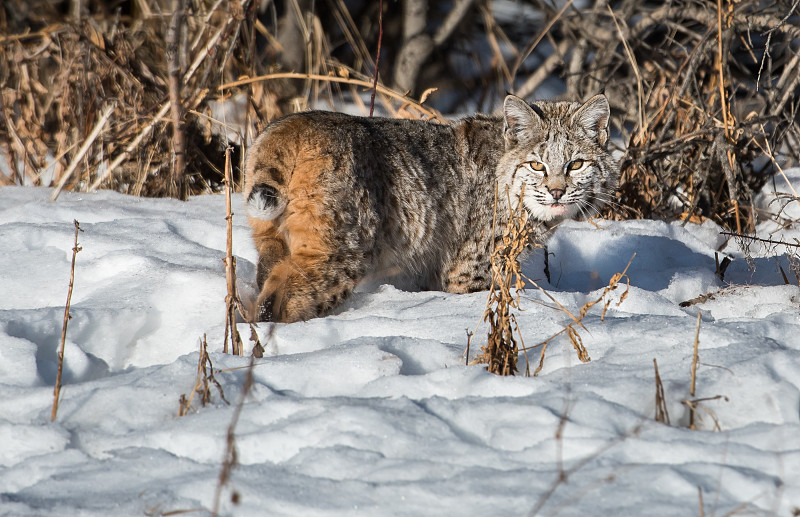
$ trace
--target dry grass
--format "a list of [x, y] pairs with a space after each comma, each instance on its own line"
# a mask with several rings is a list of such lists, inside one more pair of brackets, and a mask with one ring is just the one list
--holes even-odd
[[[687, 426], [691, 430], [700, 430], [700, 410], [712, 420], [714, 430], [721, 431], [720, 423], [712, 410], [702, 403], [717, 400], [728, 401], [727, 396], [719, 395], [711, 397], [696, 398], [697, 386], [697, 376], [698, 368], [701, 364], [699, 355], [700, 332], [702, 317], [702, 312], [698, 311], [693, 346], [692, 362], [690, 374], [689, 399], [682, 400], [682, 404], [686, 406], [689, 412]], [[667, 411], [666, 395], [658, 369], [657, 360], [653, 359], [655, 374], [655, 420], [671, 426], [669, 415]]]
[[605, 314], [615, 300], [610, 294], [618, 289], [624, 280], [625, 289], [616, 301], [616, 306], [621, 305], [628, 295], [630, 286], [630, 279], [627, 274], [628, 269], [635, 257], [634, 253], [624, 270], [613, 275], [599, 297], [584, 304], [576, 316], [533, 280], [526, 279], [544, 294], [555, 306], [559, 310], [566, 314], [572, 321], [566, 325], [562, 329], [536, 345], [528, 349], [533, 349], [541, 347], [539, 363], [533, 374], [537, 375], [542, 369], [548, 344], [561, 335], [566, 334], [574, 348], [579, 360], [583, 362], [589, 362], [590, 358], [581, 338], [580, 330], [587, 330], [583, 323], [584, 319], [593, 307], [602, 303], [602, 308], [600, 319], [604, 321]]
[[231, 346], [231, 352], [235, 355], [243, 355], [243, 343], [236, 325], [236, 311], [238, 310], [245, 320], [248, 320], [247, 314], [237, 292], [236, 281], [236, 262], [232, 252], [232, 226], [233, 214], [231, 208], [231, 193], [233, 189], [233, 184], [230, 160], [231, 148], [227, 147], [225, 154], [225, 186], [227, 230], [225, 268], [226, 272], [227, 294], [225, 299], [226, 309], [225, 329], [223, 345], [223, 352], [228, 353], [229, 341]]
[[[785, 254], [789, 262], [789, 266], [795, 282], [800, 286], [800, 242], [797, 238], [793, 238], [794, 242], [787, 242], [782, 239], [762, 238], [752, 235], [748, 235], [732, 232], [720, 232], [724, 235], [734, 238], [742, 251], [751, 268], [754, 269], [755, 265], [751, 255], [753, 245], [761, 246], [762, 253], [777, 256]], [[790, 280], [782, 266], [779, 263], [779, 268], [783, 278], [784, 284], [790, 284]], [[785, 226], [796, 226], [800, 221], [794, 221], [790, 220], [785, 222]]]
[[[251, 357], [238, 403], [236, 405], [226, 432], [226, 447], [217, 485], [215, 490], [214, 501], [211, 516], [216, 517], [219, 513], [219, 509], [223, 490], [230, 482], [232, 473], [238, 463], [238, 456], [236, 446], [235, 433], [235, 429], [238, 423], [244, 403], [252, 387], [253, 381], [253, 377], [254, 357]], [[231, 502], [238, 505], [240, 498], [240, 494], [235, 490], [231, 490]]]
[[697, 369], [700, 364], [699, 357], [700, 328], [702, 312], [698, 311], [693, 348], [690, 388], [690, 399], [681, 401], [689, 410], [689, 420], [688, 425], [689, 429], [694, 430], [699, 429], [698, 423], [701, 419], [697, 411], [701, 409], [712, 421], [716, 431], [722, 430], [718, 420], [712, 410], [701, 403], [717, 400], [722, 400], [727, 402], [729, 400], [726, 396], [718, 395], [712, 397], [696, 398]]
[[[690, 396], [694, 399], [696, 391], [696, 379], [697, 367], [699, 359], [699, 337], [702, 312], [698, 310], [693, 350], [693, 356], [691, 374]], [[695, 404], [689, 404], [690, 411], [689, 420], [689, 429], [695, 429]]]
[[[625, 145], [617, 217], [712, 219], [738, 233], [750, 232], [759, 215], [752, 205], [752, 194], [774, 173], [800, 161], [800, 127], [795, 123], [800, 100], [800, 59], [794, 50], [800, 37], [798, 2], [674, 0], [666, 4], [621, 1], [579, 9], [570, 1], [556, 8], [543, 0], [531, 0], [532, 7], [543, 14], [541, 22], [495, 20], [490, 5], [479, 1], [460, 2], [458, 11], [432, 6], [420, 24], [440, 59], [414, 59], [415, 84], [401, 90], [384, 86], [397, 83], [398, 59], [409, 52], [414, 38], [402, 31], [408, 15], [399, 3], [349, 4], [340, 0], [317, 1], [309, 12], [290, 2], [278, 21], [270, 7], [246, 0], [177, 2], [183, 9], [164, 11], [157, 0], [121, 1], [113, 13], [101, 2], [85, 0], [82, 13], [66, 13], [44, 1], [8, 0], [0, 10], [0, 149], [7, 159], [8, 176], [0, 174], [0, 184], [60, 185], [68, 190], [110, 188], [136, 195], [176, 197], [223, 190], [225, 148], [233, 144], [233, 181], [238, 182], [247, 142], [264, 124], [281, 115], [313, 105], [353, 102], [369, 113], [361, 95], [374, 87], [375, 103], [391, 116], [442, 120], [440, 113], [422, 100], [438, 88], [433, 101], [451, 111], [464, 111], [468, 105], [491, 111], [507, 90], [535, 98], [541, 85], [562, 83], [565, 98], [582, 99], [604, 89], [611, 101], [615, 127]], [[289, 23], [298, 30], [291, 45], [276, 26]], [[235, 112], [220, 114], [218, 102], [230, 100]]]
[[78, 246], [78, 235], [79, 231], [83, 231], [80, 227], [78, 221], [74, 220], [74, 224], [75, 230], [73, 251], [71, 263], [69, 284], [66, 302], [58, 355], [58, 359], [57, 374], [54, 389], [54, 396], [51, 414], [51, 421], [54, 421], [57, 415], [61, 388], [66, 336], [69, 318], [71, 320], [70, 309], [71, 298], [73, 290], [75, 266], [77, 253], [83, 249]]
[[[701, 3], [680, 0], [659, 6], [636, 8], [627, 2], [604, 18], [597, 12], [592, 21], [600, 26], [588, 37], [589, 46], [598, 49], [587, 69], [589, 77], [576, 89], [589, 94], [592, 85], [605, 86], [618, 116], [614, 118], [627, 143], [622, 165], [621, 204], [629, 210], [622, 217], [707, 217], [739, 232], [752, 230], [756, 216], [751, 194], [776, 170], [773, 163], [764, 159], [763, 147], [783, 149], [782, 160], [797, 160], [797, 154], [785, 147], [800, 137], [794, 118], [798, 96], [796, 76], [800, 70], [796, 59], [791, 59], [791, 42], [800, 34], [792, 24], [781, 22], [794, 9], [779, 2], [768, 6], [756, 1]], [[586, 22], [569, 16], [564, 24], [574, 28], [584, 27]]]
[[[174, 112], [185, 126], [186, 150], [173, 149], [179, 135], [164, 117], [172, 104], [169, 93], [169, 71], [164, 53], [168, 19], [155, 8], [149, 16], [140, 11], [135, 15], [83, 16], [78, 24], [60, 14], [56, 8], [44, 5], [37, 11], [12, 0], [8, 6], [16, 16], [3, 16], [0, 33], [0, 84], [2, 95], [3, 136], [8, 136], [6, 149], [12, 184], [60, 185], [65, 188], [86, 190], [103, 186], [138, 195], [181, 195], [170, 188], [177, 157], [185, 156], [186, 170], [182, 177], [190, 194], [216, 189], [221, 182], [221, 140], [196, 119]], [[176, 59], [198, 66], [181, 72], [180, 109], [205, 109], [209, 100], [209, 86], [215, 75], [231, 73], [240, 66], [235, 59], [224, 60], [228, 49], [239, 40], [220, 41], [220, 37], [242, 21], [233, 12], [236, 3], [225, 3], [209, 12], [195, 12], [185, 20], [186, 31]], [[199, 45], [189, 46], [190, 40], [217, 41], [212, 49]], [[24, 26], [42, 29], [27, 33], [13, 33], [15, 26]], [[28, 18], [13, 20], [23, 14]]]
[[659, 373], [656, 358], [653, 359], [655, 378], [655, 420], [670, 426], [670, 420], [668, 412], [664, 388]]
[[211, 360], [208, 354], [206, 336], [204, 335], [200, 344], [200, 348], [195, 383], [188, 397], [184, 394], [180, 395], [178, 416], [184, 416], [191, 410], [195, 395], [199, 395], [201, 403], [203, 407], [211, 401], [211, 383], [215, 386], [219, 393], [221, 399], [228, 404], [221, 384], [217, 381]]
[[[538, 366], [533, 373], [534, 377], [542, 369], [548, 344], [565, 333], [581, 362], [588, 362], [590, 358], [579, 331], [586, 331], [583, 321], [593, 307], [602, 303], [601, 322], [614, 299], [611, 294], [624, 283], [625, 289], [616, 300], [617, 307], [626, 299], [630, 286], [630, 279], [626, 273], [635, 257], [635, 253], [622, 272], [616, 273], [598, 297], [584, 304], [580, 309], [577, 316], [537, 283], [521, 273], [519, 259], [530, 245], [533, 232], [527, 213], [519, 204], [514, 205], [507, 194], [506, 201], [512, 214], [491, 256], [492, 283], [487, 300], [483, 321], [489, 324], [487, 342], [473, 363], [487, 364], [487, 371], [501, 375], [513, 375], [517, 370], [518, 353], [523, 352], [526, 357], [526, 375], [530, 375], [530, 362], [527, 358], [527, 351], [541, 347]], [[515, 311], [523, 310], [520, 305], [521, 295], [526, 285], [534, 286], [552, 303], [554, 308], [566, 314], [571, 321], [559, 331], [534, 346], [526, 347], [521, 334]], [[473, 333], [468, 332], [467, 358]]]
[[[282, 51], [281, 45], [266, 28], [251, 1], [215, 2], [208, 0], [180, 4], [185, 8], [163, 13], [158, 0], [123, 1], [116, 12], [107, 12], [105, 4], [87, 0], [79, 22], [47, 3], [10, 0], [0, 10], [0, 151], [6, 158], [7, 175], [0, 174], [0, 184], [58, 186], [57, 191], [108, 188], [135, 195], [179, 197], [223, 190], [225, 181], [224, 150], [232, 145], [232, 169], [234, 184], [238, 183], [248, 140], [270, 120], [323, 99], [335, 105], [347, 95], [360, 101], [358, 87], [372, 87], [372, 78], [330, 58], [319, 20], [313, 21], [318, 38], [310, 42], [312, 63], [305, 73], [282, 73], [274, 57]], [[379, 83], [375, 91], [378, 102], [392, 116], [441, 118], [438, 112]], [[336, 13], [349, 17], [342, 4]], [[233, 110], [223, 114], [223, 101]], [[352, 89], [340, 91], [340, 84]]]
[[[261, 343], [257, 333], [255, 329], [256, 328], [254, 324], [250, 322], [250, 329], [251, 331], [250, 340], [253, 344], [251, 355], [257, 359], [263, 358], [265, 350]], [[275, 327], [273, 324], [270, 328], [270, 339], [272, 339], [274, 333]]]
[[[527, 213], [521, 206], [520, 200], [513, 208], [510, 197], [507, 192], [506, 199], [511, 216], [499, 242], [496, 241], [491, 256], [492, 281], [483, 320], [489, 324], [487, 343], [482, 349], [482, 353], [476, 358], [476, 363], [486, 363], [489, 372], [501, 375], [512, 375], [517, 371], [518, 339], [524, 348], [514, 310], [520, 310], [520, 293], [526, 282], [520, 270], [519, 257], [529, 245], [532, 229], [528, 223]], [[494, 208], [497, 210], [497, 194]]]

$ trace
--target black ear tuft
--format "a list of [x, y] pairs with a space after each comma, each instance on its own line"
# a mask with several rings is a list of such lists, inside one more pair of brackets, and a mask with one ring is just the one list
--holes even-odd
[[534, 103], [530, 103], [532, 104], [529, 104], [530, 108], [543, 120], [545, 117], [544, 113], [540, 106]]

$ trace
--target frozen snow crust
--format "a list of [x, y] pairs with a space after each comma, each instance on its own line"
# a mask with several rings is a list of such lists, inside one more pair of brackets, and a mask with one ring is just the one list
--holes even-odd
[[[386, 285], [364, 288], [333, 316], [277, 327], [270, 341], [268, 324], [258, 326], [267, 354], [254, 368], [254, 383], [235, 431], [239, 463], [223, 498], [223, 515], [316, 516], [527, 515], [537, 508], [539, 515], [698, 516], [700, 489], [706, 516], [734, 512], [789, 516], [800, 503], [800, 293], [784, 251], [751, 247], [751, 265], [716, 226], [648, 221], [565, 223], [549, 242], [552, 285], [543, 278], [541, 252], [530, 258], [523, 268], [573, 313], [598, 296], [613, 274], [623, 269], [635, 251], [629, 296], [601, 322], [596, 308], [584, 321], [583, 339], [593, 361], [581, 364], [565, 337], [551, 343], [540, 377], [495, 378], [479, 366], [464, 366], [465, 334], [481, 321], [487, 294], [455, 295], [438, 292], [405, 292]], [[196, 197], [187, 202], [134, 198], [112, 193], [64, 194], [52, 204], [49, 189], [6, 187], [0, 191], [0, 516], [126, 516], [196, 510], [188, 515], [206, 515], [212, 506], [229, 424], [246, 375], [244, 368], [216, 374], [230, 406], [213, 390], [211, 403], [178, 419], [178, 399], [195, 385], [199, 339], [206, 333], [215, 370], [246, 366], [249, 359], [221, 354], [224, 319], [225, 204], [222, 196]], [[55, 424], [49, 420], [73, 241], [73, 218], [81, 225], [60, 409]], [[531, 288], [518, 319], [526, 345], [534, 345], [561, 329], [569, 321], [566, 315], [536, 302], [546, 298]], [[255, 257], [240, 198], [234, 198], [234, 245], [242, 297], [254, 297]], [[702, 402], [700, 432], [685, 429], [697, 311], [701, 316], [697, 397], [725, 397]], [[654, 358], [658, 361], [672, 427], [654, 421]], [[791, 242], [800, 232], [763, 223], [758, 235]], [[714, 275], [716, 250], [734, 259], [722, 282]], [[486, 327], [479, 327], [472, 341], [472, 356], [485, 340]], [[709, 293], [714, 296], [682, 307], [678, 304]], [[761, 202], [775, 211], [770, 193], [767, 188]], [[243, 322], [238, 328], [245, 341], [251, 332]], [[231, 489], [239, 493], [239, 505], [230, 503]], [[800, 170], [789, 171], [797, 189]], [[562, 469], [568, 482], [557, 484]]]

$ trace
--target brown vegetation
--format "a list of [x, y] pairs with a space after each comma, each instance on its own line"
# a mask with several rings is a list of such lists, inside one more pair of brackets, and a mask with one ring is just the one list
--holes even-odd
[[[476, 363], [486, 363], [489, 372], [501, 375], [514, 375], [517, 370], [517, 361], [519, 349], [525, 350], [514, 310], [520, 310], [520, 294], [525, 285], [526, 277], [521, 273], [519, 258], [527, 247], [532, 229], [528, 222], [527, 214], [518, 203], [515, 207], [506, 191], [505, 200], [498, 200], [496, 195], [495, 202], [500, 204], [502, 210], [510, 210], [512, 214], [500, 239], [496, 241], [491, 257], [492, 280], [483, 321], [488, 322], [489, 328], [486, 345], [481, 349], [481, 354], [476, 357]], [[521, 347], [516, 343], [519, 339]]]
[[[576, 352], [578, 359], [583, 362], [590, 362], [590, 357], [579, 332], [587, 330], [583, 321], [593, 307], [602, 303], [600, 318], [602, 322], [614, 299], [613, 293], [624, 283], [625, 289], [616, 299], [617, 307], [627, 298], [631, 286], [627, 272], [636, 255], [634, 254], [624, 269], [614, 275], [598, 297], [583, 304], [577, 316], [533, 280], [524, 275], [520, 269], [520, 258], [528, 247], [532, 230], [525, 211], [516, 205], [511, 211], [512, 215], [500, 238], [496, 242], [491, 257], [492, 284], [489, 293], [483, 319], [489, 326], [486, 345], [481, 348], [481, 354], [477, 355], [473, 362], [486, 365], [489, 372], [501, 375], [515, 375], [519, 351], [524, 353], [526, 358], [525, 376], [531, 376], [528, 350], [539, 349], [539, 362], [532, 375], [537, 375], [543, 367], [546, 351], [549, 344], [561, 335], [566, 335]], [[516, 317], [516, 311], [523, 310], [520, 305], [521, 295], [525, 287], [537, 288], [550, 303], [550, 307], [565, 314], [570, 320], [561, 329], [534, 346], [526, 347]], [[473, 333], [468, 333], [467, 357]], [[507, 207], [513, 206], [510, 198], [506, 196]]]
[[178, 416], [185, 416], [192, 409], [192, 405], [195, 395], [199, 395], [201, 403], [203, 407], [211, 401], [211, 391], [210, 384], [213, 383], [223, 401], [228, 405], [222, 386], [214, 376], [220, 371], [215, 371], [208, 352], [208, 347], [205, 334], [200, 343], [200, 348], [195, 383], [188, 397], [184, 394], [180, 395], [179, 404]]
[[54, 421], [57, 415], [60, 393], [62, 386], [62, 379], [66, 338], [68, 323], [71, 318], [70, 311], [71, 300], [74, 284], [75, 265], [77, 253], [83, 249], [78, 246], [78, 235], [79, 231], [83, 231], [80, 227], [78, 221], [74, 220], [75, 233], [73, 250], [70, 272], [70, 278], [66, 302], [59, 349], [57, 355], [58, 359], [57, 370], [57, 374], [54, 389], [54, 396], [51, 414], [51, 421]]
[[[709, 217], [738, 232], [747, 232], [757, 216], [751, 196], [779, 166], [797, 164], [800, 135], [795, 121], [800, 94], [798, 2], [743, 0], [647, 2], [598, 0], [588, 9], [579, 9], [569, 0], [557, 10], [542, 0], [507, 2], [456, 0], [454, 4], [414, 0], [392, 2], [211, 0], [123, 0], [110, 4], [93, 0], [49, 1], [8, 0], [0, 10], [0, 147], [6, 158], [1, 183], [59, 185], [69, 189], [111, 188], [131, 194], [153, 196], [194, 194], [222, 190], [225, 146], [234, 144], [234, 176], [238, 178], [244, 142], [274, 117], [309, 106], [340, 106], [345, 99], [368, 111], [364, 99], [373, 82], [376, 51], [381, 46], [377, 105], [386, 115], [440, 118], [441, 111], [492, 110], [508, 90], [531, 98], [561, 92], [561, 96], [579, 100], [603, 89], [611, 100], [616, 131], [624, 144], [623, 179], [615, 217]], [[429, 107], [403, 93], [428, 99]]]

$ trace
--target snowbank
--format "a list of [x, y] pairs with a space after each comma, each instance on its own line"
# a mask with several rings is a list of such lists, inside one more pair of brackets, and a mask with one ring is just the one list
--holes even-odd
[[[388, 285], [360, 291], [334, 315], [297, 324], [258, 327], [267, 354], [253, 369], [254, 382], [234, 432], [239, 464], [222, 499], [226, 515], [638, 515], [698, 515], [700, 490], [706, 515], [723, 515], [742, 507], [762, 513], [788, 515], [800, 504], [800, 293], [783, 247], [752, 245], [748, 258], [709, 221], [701, 225], [646, 221], [565, 223], [549, 242], [551, 283], [544, 279], [541, 252], [524, 264], [525, 271], [571, 311], [598, 297], [611, 276], [625, 267], [632, 255], [629, 296], [601, 321], [597, 307], [585, 320], [581, 335], [593, 361], [580, 364], [566, 338], [551, 343], [539, 377], [498, 378], [464, 362], [465, 336], [481, 322], [486, 294], [454, 295], [438, 292], [404, 292]], [[65, 194], [51, 204], [47, 188], [0, 188], [0, 499], [1, 515], [155, 515], [190, 510], [202, 516], [212, 507], [229, 425], [245, 379], [248, 359], [220, 354], [224, 325], [225, 200], [220, 196], [196, 197], [187, 202], [126, 197], [115, 193]], [[569, 317], [543, 304], [547, 298], [531, 288], [518, 317], [526, 345], [535, 345], [563, 328]], [[205, 334], [227, 405], [212, 384], [212, 402], [178, 419], [179, 396], [190, 393], [195, 382], [199, 339]], [[60, 409], [55, 424], [49, 418], [73, 242], [73, 218], [81, 225]], [[234, 247], [243, 298], [254, 297], [255, 255], [238, 197], [234, 203]], [[698, 311], [701, 315], [696, 398], [718, 398], [701, 402], [699, 431], [688, 430], [692, 354]], [[672, 426], [655, 422], [653, 359], [657, 359]], [[792, 243], [800, 234], [765, 221], [759, 228], [759, 236]], [[722, 281], [716, 274], [715, 254], [734, 258]], [[486, 335], [480, 326], [471, 342], [473, 357]], [[776, 211], [771, 195], [765, 191], [761, 205]], [[796, 189], [800, 184], [800, 170], [788, 171]], [[238, 325], [244, 339], [251, 335], [247, 324]], [[796, 218], [797, 201], [783, 215]]]

